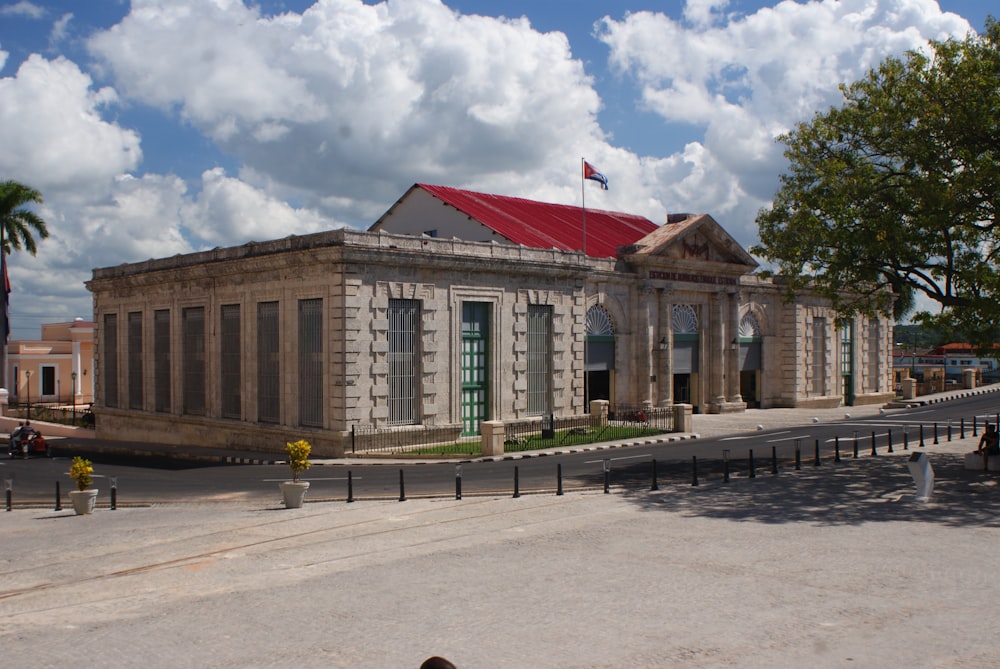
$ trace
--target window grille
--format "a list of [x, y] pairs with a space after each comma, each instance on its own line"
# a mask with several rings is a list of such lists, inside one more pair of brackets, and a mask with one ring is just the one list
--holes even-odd
[[826, 318], [814, 318], [812, 324], [812, 393], [815, 395], [821, 395], [825, 394], [826, 378]]
[[103, 395], [105, 407], [118, 407], [118, 375], [117, 314], [105, 314], [103, 320], [103, 334], [102, 338], [103, 350], [102, 358], [104, 391]]
[[527, 409], [529, 415], [545, 415], [551, 410], [552, 358], [552, 307], [547, 305], [528, 305], [528, 332]]
[[298, 333], [299, 421], [304, 426], [323, 427], [323, 422], [324, 379], [323, 355], [322, 299], [305, 299], [298, 302]]
[[241, 379], [242, 363], [241, 338], [241, 308], [239, 304], [221, 305], [220, 322], [220, 353], [221, 373], [220, 380], [221, 402], [221, 415], [226, 418], [240, 419], [242, 415]]
[[464, 437], [480, 433], [480, 423], [487, 418], [488, 384], [489, 326], [490, 303], [464, 302], [462, 306], [461, 391], [461, 411]]
[[388, 306], [388, 346], [387, 351], [388, 373], [388, 424], [413, 424], [417, 422], [417, 414], [416, 407], [418, 378], [417, 371], [420, 313], [420, 304], [418, 300], [391, 299]]
[[154, 411], [167, 413], [171, 411], [171, 379], [170, 328], [170, 310], [155, 310], [154, 315], [154, 343]]
[[130, 409], [143, 409], [143, 343], [142, 312], [129, 312], [128, 317], [128, 392]]
[[205, 415], [205, 320], [203, 307], [192, 307], [182, 310], [183, 344], [183, 401], [184, 413], [192, 415]]
[[840, 330], [840, 352], [841, 374], [844, 376], [849, 376], [853, 374], [853, 332], [854, 328], [853, 323], [846, 323]]
[[257, 319], [257, 384], [258, 388], [257, 417], [258, 421], [268, 423], [278, 423], [280, 419], [279, 317], [278, 302], [258, 302]]

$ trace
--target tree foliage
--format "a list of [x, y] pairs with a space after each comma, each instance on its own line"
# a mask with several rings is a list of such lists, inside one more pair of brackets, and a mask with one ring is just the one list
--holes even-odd
[[26, 207], [31, 204], [41, 204], [43, 200], [40, 192], [15, 181], [7, 180], [0, 183], [0, 227], [2, 227], [2, 253], [9, 254], [12, 250], [24, 249], [33, 255], [38, 253], [34, 233], [42, 240], [49, 236], [46, 223], [35, 213]]
[[790, 166], [770, 207], [757, 215], [761, 243], [750, 251], [772, 262], [792, 291], [808, 287], [831, 299], [841, 316], [886, 314], [900, 318], [911, 312], [920, 293], [941, 306], [938, 314], [921, 313], [915, 317], [929, 326], [960, 332], [970, 343], [982, 346], [995, 340], [1000, 322], [1000, 274], [996, 268], [1000, 244], [997, 225], [997, 201], [1000, 194], [1000, 25], [990, 16], [984, 34], [931, 43], [928, 53], [914, 51], [901, 58], [889, 58], [860, 81], [841, 87], [844, 102], [781, 137]]

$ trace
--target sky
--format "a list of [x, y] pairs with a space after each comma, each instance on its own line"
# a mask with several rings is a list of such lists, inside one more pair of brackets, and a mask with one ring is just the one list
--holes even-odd
[[[745, 247], [757, 242], [756, 212], [770, 203], [786, 165], [777, 136], [841, 102], [838, 85], [858, 80], [886, 57], [925, 47], [927, 42], [982, 31], [988, 12], [981, 0], [626, 0], [612, 3], [594, 0], [262, 0], [0, 1], [0, 180], [12, 179], [41, 190], [45, 203], [36, 209], [51, 230], [35, 257], [20, 251], [9, 258], [12, 339], [37, 339], [42, 323], [94, 317], [86, 282], [96, 268], [343, 227], [366, 229], [414, 183], [429, 183], [579, 206], [586, 185], [586, 207], [638, 213], [660, 224], [668, 213], [709, 213]], [[581, 157], [608, 176], [609, 190], [581, 179]]]

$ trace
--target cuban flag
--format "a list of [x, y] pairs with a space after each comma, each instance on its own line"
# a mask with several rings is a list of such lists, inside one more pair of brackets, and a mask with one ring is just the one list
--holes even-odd
[[593, 166], [584, 160], [583, 165], [584, 178], [596, 181], [600, 183], [604, 190], [608, 190], [608, 179]]

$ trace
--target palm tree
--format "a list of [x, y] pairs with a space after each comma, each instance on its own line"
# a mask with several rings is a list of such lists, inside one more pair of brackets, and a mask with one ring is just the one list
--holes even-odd
[[0, 349], [0, 386], [7, 387], [6, 368], [6, 346], [10, 331], [7, 306], [9, 301], [6, 262], [6, 255], [12, 251], [24, 249], [33, 255], [38, 252], [33, 231], [42, 240], [49, 236], [46, 223], [34, 212], [26, 208], [26, 205], [43, 203], [40, 191], [11, 180], [0, 182], [0, 264], [2, 271], [0, 290], [3, 291], [4, 305], [2, 310], [0, 331], [4, 336]]
[[35, 213], [24, 206], [32, 203], [41, 204], [43, 200], [39, 191], [12, 180], [0, 182], [0, 246], [4, 255], [8, 254], [13, 250], [24, 249], [33, 255], [37, 253], [36, 242], [31, 230], [38, 234], [39, 239], [46, 239], [49, 235], [46, 223]]

